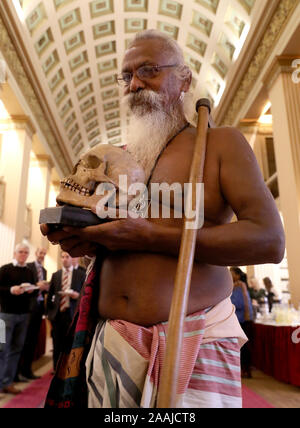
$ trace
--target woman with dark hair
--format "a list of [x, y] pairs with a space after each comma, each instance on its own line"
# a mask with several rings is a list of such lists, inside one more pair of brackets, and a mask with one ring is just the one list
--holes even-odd
[[231, 298], [232, 302], [236, 308], [236, 314], [242, 328], [247, 336], [249, 340], [243, 347], [241, 350], [241, 359], [242, 377], [252, 378], [251, 370], [252, 358], [252, 353], [251, 349], [252, 343], [253, 321], [253, 310], [251, 300], [249, 293], [249, 288], [247, 280], [247, 276], [239, 267], [233, 267], [229, 269], [233, 278], [234, 286], [233, 292]]

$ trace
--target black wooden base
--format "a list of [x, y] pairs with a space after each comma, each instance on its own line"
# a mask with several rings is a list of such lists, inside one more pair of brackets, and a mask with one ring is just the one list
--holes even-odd
[[65, 226], [78, 227], [80, 228], [100, 224], [104, 221], [101, 219], [91, 211], [86, 209], [66, 205], [66, 206], [47, 208], [40, 211], [40, 215], [39, 224], [48, 224], [52, 228], [58, 229]]

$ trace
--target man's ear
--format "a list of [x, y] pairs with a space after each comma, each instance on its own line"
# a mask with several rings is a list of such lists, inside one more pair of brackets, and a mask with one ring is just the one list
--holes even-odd
[[192, 73], [188, 66], [184, 66], [183, 70], [182, 71], [183, 82], [182, 85], [182, 91], [184, 92], [188, 92], [192, 81]]

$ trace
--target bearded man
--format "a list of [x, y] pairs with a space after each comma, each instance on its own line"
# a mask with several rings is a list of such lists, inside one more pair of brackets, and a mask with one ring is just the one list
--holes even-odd
[[[96, 262], [88, 281], [98, 287], [97, 306], [92, 309], [93, 317], [85, 318], [87, 302], [97, 301], [90, 286], [86, 286], [76, 327], [77, 338], [73, 343], [72, 352], [63, 359], [48, 398], [48, 405], [88, 405], [92, 407], [155, 407], [164, 352], [167, 327], [181, 237], [183, 221], [177, 218], [133, 218], [129, 217], [82, 229], [66, 228], [62, 231], [50, 232], [46, 225], [42, 225], [42, 232], [73, 256], [96, 255]], [[232, 291], [232, 280], [227, 266], [279, 263], [284, 254], [284, 235], [282, 225], [272, 196], [265, 185], [253, 153], [249, 145], [237, 130], [229, 128], [209, 129], [204, 177], [205, 189], [204, 209], [205, 219], [204, 226], [198, 233], [182, 356], [181, 372], [177, 398], [177, 407], [241, 407], [241, 389], [239, 351], [246, 339], [238, 324], [230, 298]], [[138, 34], [125, 54], [120, 79], [125, 85], [124, 100], [132, 114], [127, 149], [143, 167], [149, 183], [188, 183], [197, 130], [187, 122], [183, 107], [184, 94], [189, 90], [192, 75], [176, 42], [153, 29]], [[77, 400], [70, 391], [77, 375], [74, 364], [78, 366], [86, 360], [88, 403], [84, 402], [81, 387], [77, 389]], [[94, 341], [89, 343], [89, 335], [84, 336], [89, 352], [88, 358], [86, 347], [74, 344], [95, 320], [96, 308], [98, 318], [96, 327], [89, 329]], [[238, 221], [231, 223], [234, 212]]]

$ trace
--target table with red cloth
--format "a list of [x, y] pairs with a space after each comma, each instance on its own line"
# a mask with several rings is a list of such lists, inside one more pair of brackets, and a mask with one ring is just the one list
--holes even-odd
[[[300, 327], [278, 326], [255, 323], [254, 325], [252, 351], [253, 351], [253, 366], [267, 374], [282, 382], [288, 383], [296, 386], [300, 386]], [[293, 340], [293, 334], [298, 340]]]

